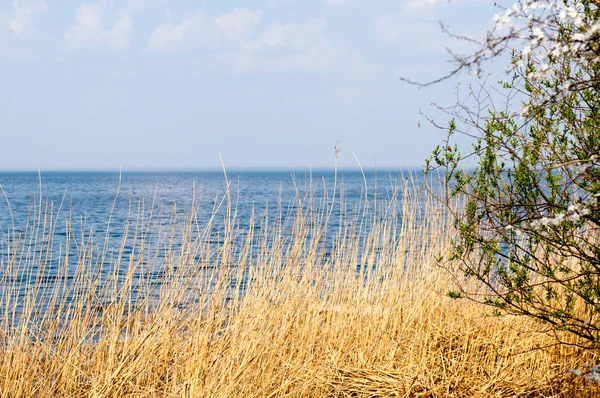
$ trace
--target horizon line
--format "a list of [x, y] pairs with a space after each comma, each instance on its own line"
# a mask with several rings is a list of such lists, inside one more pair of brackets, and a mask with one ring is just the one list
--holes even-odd
[[[21, 172], [97, 172], [187, 172], [210, 171], [223, 171], [223, 167], [143, 167], [111, 168], [100, 167], [96, 168], [46, 168], [48, 169], [25, 168], [0, 169], [0, 173]], [[309, 171], [334, 171], [337, 168], [328, 166], [303, 166], [299, 167], [295, 166], [233, 166], [231, 167], [225, 167], [225, 171], [288, 171], [292, 172], [296, 170]], [[390, 171], [413, 170], [420, 170], [424, 166], [374, 166], [372, 167], [363, 167], [362, 171]], [[337, 167], [338, 171], [361, 171], [361, 167], [351, 166], [345, 167]]]

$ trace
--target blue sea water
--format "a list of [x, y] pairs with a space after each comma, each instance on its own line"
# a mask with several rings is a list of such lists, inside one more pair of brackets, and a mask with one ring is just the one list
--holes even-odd
[[[212, 222], [210, 233], [206, 238], [220, 245], [227, 218], [227, 202], [235, 216], [235, 226], [242, 237], [251, 223], [252, 216], [260, 229], [260, 220], [266, 220], [271, 224], [303, 204], [313, 203], [316, 208], [331, 209], [332, 217], [327, 227], [331, 237], [335, 235], [340, 212], [357, 206], [367, 199], [384, 203], [393, 197], [402, 198], [402, 191], [409, 186], [417, 193], [422, 189], [423, 176], [419, 171], [399, 170], [341, 170], [229, 170], [226, 175], [221, 171], [162, 171], [82, 172], [65, 171], [55, 172], [0, 172], [0, 183], [3, 192], [0, 198], [0, 290], [12, 289], [11, 295], [17, 295], [17, 303], [31, 289], [31, 283], [60, 283], [59, 277], [71, 279], [81, 261], [81, 243], [90, 238], [99, 248], [106, 247], [111, 253], [120, 252], [123, 271], [116, 274], [123, 275], [136, 244], [123, 235], [131, 232], [140, 221], [140, 213], [145, 220], [151, 219], [167, 230], [175, 218], [183, 220], [190, 216], [193, 207], [197, 208], [196, 221], [200, 227]], [[12, 270], [11, 276], [21, 278], [15, 282], [4, 273], [14, 256], [15, 241], [26, 234], [28, 239], [18, 243], [21, 253], [16, 258], [28, 267], [20, 271]], [[181, 246], [180, 233], [176, 232], [166, 244], [175, 251]], [[165, 255], [158, 246], [155, 251], [158, 260]], [[162, 271], [157, 269], [148, 273], [159, 278]], [[69, 265], [69, 272], [64, 276], [59, 269]], [[105, 268], [106, 277], [115, 270]], [[71, 255], [64, 256], [68, 245]], [[42, 278], [38, 268], [44, 269]], [[7, 297], [3, 290], [0, 296]]]
[[274, 171], [270, 170], [235, 170], [227, 172], [227, 181], [222, 171], [189, 171], [79, 172], [70, 171], [36, 172], [0, 172], [0, 183], [8, 199], [0, 198], [0, 229], [5, 230], [11, 226], [13, 219], [17, 227], [26, 222], [34, 196], [37, 201], [41, 190], [42, 205], [52, 204], [56, 210], [62, 205], [61, 212], [76, 219], [85, 218], [87, 227], [102, 232], [112, 212], [111, 229], [118, 231], [131, 211], [135, 211], [139, 201], [143, 199], [146, 209], [153, 205], [155, 211], [169, 212], [175, 205], [178, 212], [183, 213], [190, 208], [193, 200], [200, 201], [200, 222], [211, 215], [215, 202], [221, 200], [229, 182], [232, 203], [237, 207], [237, 218], [243, 222], [248, 219], [252, 211], [261, 212], [268, 204], [272, 207], [281, 202], [284, 206], [292, 203], [297, 194], [304, 198], [310, 190], [316, 200], [331, 200], [335, 185], [336, 201], [341, 191], [344, 198], [349, 202], [360, 201], [365, 192], [372, 198], [376, 196], [382, 199], [389, 197], [394, 187], [403, 185], [406, 179], [419, 185], [423, 182], [421, 173], [408, 170], [367, 170], [364, 174], [359, 170], [339, 170], [336, 177], [333, 170]]

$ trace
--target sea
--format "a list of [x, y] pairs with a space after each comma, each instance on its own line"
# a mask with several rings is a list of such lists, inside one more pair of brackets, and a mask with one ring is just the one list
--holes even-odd
[[[388, 170], [298, 170], [257, 170], [229, 170], [141, 171], [76, 171], [0, 172], [0, 300], [16, 302], [17, 313], [36, 284], [44, 284], [49, 290], [64, 282], [66, 287], [77, 276], [78, 266], [82, 261], [82, 245], [88, 242], [96, 246], [96, 252], [118, 253], [121, 270], [105, 267], [100, 279], [116, 274], [124, 278], [137, 243], [131, 238], [137, 225], [156, 220], [159, 228], [176, 231], [167, 240], [149, 239], [155, 245], [168, 245], [169, 253], [181, 247], [182, 232], [173, 227], [173, 219], [184, 220], [193, 215], [199, 231], [210, 223], [210, 233], [202, 238], [210, 240], [218, 248], [223, 242], [228, 221], [233, 218], [240, 237], [253, 224], [274, 224], [301, 206], [311, 203], [315, 209], [327, 209], [332, 219], [326, 224], [327, 235], [334, 236], [339, 228], [340, 213], [359, 208], [366, 201], [383, 204], [394, 202], [399, 208], [407, 189], [417, 195], [425, 195], [423, 173], [417, 170], [402, 169]], [[170, 254], [155, 247], [154, 267]], [[158, 279], [165, 273], [158, 268], [146, 274]], [[39, 308], [45, 308], [43, 294], [36, 298]], [[326, 250], [331, 252], [330, 241], [325, 241]], [[368, 227], [361, 232], [368, 233]]]
[[[408, 169], [378, 170], [241, 170], [159, 171], [98, 171], [0, 172], [0, 231], [5, 231], [14, 225], [18, 229], [23, 228], [32, 212], [32, 206], [52, 206], [59, 217], [85, 220], [86, 228], [104, 232], [110, 217], [111, 227], [116, 233], [124, 225], [142, 200], [146, 209], [152, 207], [154, 212], [175, 211], [182, 214], [190, 210], [193, 202], [199, 207], [199, 222], [208, 220], [215, 209], [215, 204], [222, 201], [228, 188], [230, 200], [236, 210], [236, 217], [243, 223], [249, 219], [252, 213], [259, 214], [269, 207], [292, 205], [298, 197], [306, 198], [308, 194], [316, 201], [339, 201], [340, 194], [350, 204], [357, 203], [366, 198], [387, 200], [409, 181], [412, 187], [423, 185], [423, 172]], [[56, 232], [63, 232], [59, 223]]]

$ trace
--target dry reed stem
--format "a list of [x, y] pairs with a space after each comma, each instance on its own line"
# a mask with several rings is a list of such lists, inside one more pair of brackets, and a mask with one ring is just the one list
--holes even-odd
[[[334, 235], [327, 229], [332, 207], [298, 198], [297, 206], [288, 213], [281, 209], [275, 225], [262, 218], [243, 230], [236, 228], [235, 209], [226, 199], [227, 219], [216, 243], [211, 243], [212, 223], [199, 225], [193, 208], [185, 219], [172, 219], [168, 226], [164, 261], [155, 255], [163, 229], [140, 207], [133, 226], [125, 230], [121, 247], [97, 249], [91, 237], [68, 235], [65, 239], [77, 240], [77, 265], [62, 260], [58, 278], [42, 283], [48, 272], [44, 258], [57, 248], [51, 245], [56, 216], [49, 207], [37, 214], [41, 201], [33, 205], [30, 224], [19, 237], [2, 241], [11, 248], [4, 260], [0, 297], [3, 304], [0, 359], [0, 397], [421, 397], [549, 397], [594, 396], [600, 393], [597, 385], [587, 384], [567, 372], [594, 361], [594, 354], [572, 347], [555, 345], [554, 337], [540, 332], [541, 326], [524, 317], [493, 317], [488, 308], [446, 297], [453, 286], [452, 278], [435, 264], [434, 256], [444, 251], [449, 239], [446, 219], [436, 204], [422, 198], [411, 186], [391, 190], [405, 196], [340, 212], [339, 227]], [[24, 292], [18, 275], [28, 275], [34, 283]], [[125, 270], [118, 266], [126, 259], [125, 246], [133, 247]], [[160, 285], [148, 270], [160, 266]], [[40, 314], [39, 305], [45, 301], [52, 304]], [[322, 243], [328, 235], [332, 252]], [[182, 247], [172, 246], [178, 238]], [[21, 242], [31, 242], [29, 250]]]

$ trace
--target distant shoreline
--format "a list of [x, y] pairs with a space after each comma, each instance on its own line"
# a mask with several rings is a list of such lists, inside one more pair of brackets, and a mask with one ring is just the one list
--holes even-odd
[[[102, 168], [94, 169], [42, 169], [40, 173], [117, 173], [121, 172], [126, 173], [169, 173], [180, 172], [185, 173], [208, 172], [223, 172], [223, 169], [218, 167], [208, 167], [206, 168], [126, 168], [121, 170], [117, 169], [106, 169]], [[226, 172], [311, 172], [334, 172], [336, 169], [329, 167], [318, 167], [312, 168], [304, 167], [300, 168], [276, 167], [227, 167]], [[384, 168], [386, 167], [378, 168], [371, 167], [362, 169], [366, 173], [408, 172], [422, 171], [422, 167], [406, 167], [400, 168], [396, 167]], [[38, 173], [38, 169], [6, 169], [0, 171], [0, 173]], [[347, 167], [337, 168], [338, 172], [361, 172], [361, 168]]]

